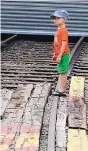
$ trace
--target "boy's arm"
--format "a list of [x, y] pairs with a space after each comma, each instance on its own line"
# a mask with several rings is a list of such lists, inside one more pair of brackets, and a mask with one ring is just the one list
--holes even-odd
[[60, 63], [61, 59], [62, 56], [65, 50], [67, 43], [67, 41], [62, 41], [62, 45], [60, 51], [60, 52], [56, 60], [56, 62]]
[[63, 54], [65, 50], [67, 43], [67, 41], [62, 41], [62, 44], [59, 55], [57, 56], [62, 57]]

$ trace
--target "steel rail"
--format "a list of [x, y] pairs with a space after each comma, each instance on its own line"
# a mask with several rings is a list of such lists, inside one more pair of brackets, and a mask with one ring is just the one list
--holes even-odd
[[81, 49], [83, 45], [83, 43], [84, 37], [81, 37], [76, 44], [73, 49], [71, 53], [70, 61], [69, 65], [70, 63], [69, 67], [68, 76], [70, 75], [73, 65], [75, 61], [75, 60], [79, 54]]
[[1, 46], [11, 40], [15, 38], [17, 35], [14, 35], [1, 42]]

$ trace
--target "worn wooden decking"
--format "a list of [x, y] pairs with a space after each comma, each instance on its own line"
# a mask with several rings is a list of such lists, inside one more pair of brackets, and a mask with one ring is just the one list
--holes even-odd
[[39, 141], [40, 133], [42, 122], [43, 115], [44, 109], [49, 93], [50, 93], [51, 85], [50, 83], [39, 83], [41, 84], [37, 84], [34, 88], [33, 84], [29, 84], [25, 86], [23, 85], [19, 85], [15, 91], [13, 93], [7, 107], [5, 111], [4, 116], [2, 120], [2, 124], [0, 128], [0, 151], [8, 151], [12, 150], [19, 151], [25, 151], [29, 150], [34, 151], [38, 151], [39, 147]]

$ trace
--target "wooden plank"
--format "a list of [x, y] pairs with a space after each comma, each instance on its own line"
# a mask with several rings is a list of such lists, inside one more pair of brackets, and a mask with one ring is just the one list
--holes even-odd
[[60, 97], [58, 110], [57, 111], [57, 115], [56, 130], [56, 151], [66, 151], [66, 125], [67, 111], [67, 99], [68, 101], [67, 97]]
[[68, 150], [66, 151], [88, 151], [88, 141], [86, 133], [86, 130], [78, 129], [70, 129], [69, 127], [68, 134]]
[[0, 110], [0, 116], [2, 119], [6, 108], [10, 102], [11, 97], [13, 92], [13, 90], [5, 89], [1, 89], [1, 97]]
[[[56, 129], [56, 151], [66, 151], [66, 144], [67, 146], [66, 141], [67, 141], [66, 138], [66, 125], [67, 111], [67, 100], [68, 100], [66, 96], [66, 98], [62, 97], [60, 97], [59, 100], [59, 105], [58, 103], [59, 106], [57, 110], [57, 114]], [[58, 91], [59, 87], [59, 79], [58, 82], [56, 86], [56, 90]]]
[[[48, 144], [47, 151], [55, 151], [55, 133], [56, 125], [56, 121], [57, 107], [59, 99], [59, 97], [57, 96], [53, 96], [53, 100], [51, 112], [50, 117], [49, 129], [48, 134]], [[56, 92], [59, 87], [59, 80], [58, 80], [55, 90]]]
[[69, 122], [68, 136], [68, 140], [67, 151], [88, 151], [88, 142], [86, 130], [87, 126], [86, 121], [86, 105], [84, 103], [84, 79], [83, 77], [73, 76], [71, 80], [70, 89], [69, 95], [70, 93], [69, 102], [69, 106], [68, 104], [69, 109], [68, 124]]
[[66, 151], [66, 148], [62, 147], [64, 148], [60, 147], [62, 148], [59, 147], [56, 147], [56, 151]]
[[86, 113], [87, 125], [87, 133], [88, 131], [88, 104], [86, 104]]
[[69, 91], [70, 96], [77, 97], [84, 97], [84, 78], [79, 76], [72, 76], [71, 80], [70, 89], [70, 93]]
[[2, 121], [1, 130], [1, 136], [3, 136], [5, 137], [1, 139], [1, 143], [2, 143], [0, 147], [1, 147], [1, 151], [8, 151], [10, 150], [10, 146], [16, 134], [17, 128], [19, 127], [21, 118], [22, 118], [25, 108], [27, 102], [29, 97], [30, 97], [31, 92], [33, 88], [33, 85], [31, 84], [24, 86], [23, 85], [19, 85], [12, 95], [11, 100], [8, 106], [5, 111], [4, 118]]
[[68, 109], [69, 109], [69, 115], [68, 117], [69, 127], [79, 128], [83, 128], [85, 129], [87, 128], [86, 119], [86, 105], [84, 103], [84, 98], [83, 100], [84, 96], [84, 78], [82, 77], [73, 76], [71, 79], [70, 90], [69, 94], [70, 93]]
[[55, 130], [56, 116], [57, 106], [58, 100], [58, 96], [54, 96], [53, 99], [52, 107], [51, 111], [50, 120], [49, 126], [48, 139], [48, 147], [47, 151], [55, 151]]
[[42, 124], [43, 114], [45, 105], [51, 89], [51, 84], [49, 83], [42, 83], [37, 85], [36, 85], [30, 100], [27, 102], [25, 111], [23, 119], [22, 124], [20, 131], [20, 135], [16, 138], [15, 147], [15, 151], [23, 151], [21, 150], [28, 151], [26, 150], [34, 151], [38, 151], [39, 149], [39, 144], [40, 132]]
[[87, 129], [86, 118], [86, 105], [84, 104], [84, 100], [82, 99], [77, 99], [71, 98], [68, 106], [69, 110], [69, 118], [68, 119], [69, 127], [80, 128], [82, 128]]

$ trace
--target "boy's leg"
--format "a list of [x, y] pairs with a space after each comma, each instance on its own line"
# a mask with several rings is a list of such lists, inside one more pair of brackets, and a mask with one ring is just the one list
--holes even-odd
[[63, 56], [62, 57], [61, 63], [57, 65], [58, 71], [60, 73], [59, 76], [59, 80], [60, 84], [59, 88], [59, 92], [66, 92], [67, 79], [67, 75], [69, 66], [70, 54], [66, 54]]
[[59, 75], [59, 91], [61, 92], [65, 92], [66, 91], [67, 79], [67, 73], [63, 73]]
[[65, 96], [67, 95], [63, 92], [66, 92], [67, 79], [67, 75], [68, 71], [69, 63], [70, 54], [67, 54], [63, 56], [61, 60], [60, 64], [57, 64], [57, 70], [59, 73], [59, 77], [58, 80], [59, 82], [59, 86], [58, 90], [59, 88], [58, 93], [57, 92], [53, 94], [55, 95], [64, 96]]

